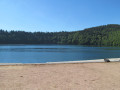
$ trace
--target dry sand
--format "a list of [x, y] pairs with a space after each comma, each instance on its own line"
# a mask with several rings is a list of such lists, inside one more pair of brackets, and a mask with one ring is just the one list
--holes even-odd
[[1, 65], [0, 68], [0, 90], [120, 90], [120, 62], [113, 62], [109, 63], [88, 63], [70, 64], [54, 64], [38, 65], [40, 64], [34, 65]]

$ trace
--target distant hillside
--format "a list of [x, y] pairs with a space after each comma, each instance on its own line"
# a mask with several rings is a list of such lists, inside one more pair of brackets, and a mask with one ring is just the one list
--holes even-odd
[[69, 32], [45, 32], [47, 33], [43, 32], [37, 32], [31, 33], [33, 32], [16, 31], [12, 31], [8, 32], [9, 31], [0, 30], [0, 44], [63, 44], [84, 45], [88, 45], [105, 46], [120, 46], [120, 25], [114, 24], [108, 24], [110, 25], [106, 25], [95, 27], [89, 28], [81, 31]]
[[74, 36], [73, 38], [77, 37], [75, 42], [79, 42], [77, 44], [87, 45], [91, 45], [106, 46], [120, 46], [120, 25], [112, 24], [108, 24], [110, 25], [106, 25], [90, 28], [86, 29], [82, 31], [77, 32], [72, 36]]

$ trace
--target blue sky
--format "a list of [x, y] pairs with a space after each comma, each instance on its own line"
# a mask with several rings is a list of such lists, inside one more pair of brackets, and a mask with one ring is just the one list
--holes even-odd
[[72, 31], [81, 30], [87, 28], [101, 25], [112, 24], [120, 24], [120, 0], [0, 0], [0, 29], [9, 30], [16, 30], [33, 31], [31, 32], [38, 31], [48, 32], [61, 31]]

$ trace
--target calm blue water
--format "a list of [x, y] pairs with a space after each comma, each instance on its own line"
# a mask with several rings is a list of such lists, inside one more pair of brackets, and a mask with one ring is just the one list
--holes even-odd
[[41, 63], [50, 62], [65, 61], [69, 61], [86, 60], [95, 59], [112, 58], [120, 58], [120, 47], [91, 47], [75, 45], [0, 45], [0, 63]]

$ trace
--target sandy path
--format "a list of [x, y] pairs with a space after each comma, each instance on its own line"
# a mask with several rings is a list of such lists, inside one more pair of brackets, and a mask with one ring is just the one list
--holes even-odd
[[38, 65], [28, 65], [6, 66], [0, 66], [0, 90], [120, 90], [120, 62], [113, 62], [111, 63], [97, 63], [71, 64], [64, 64]]

